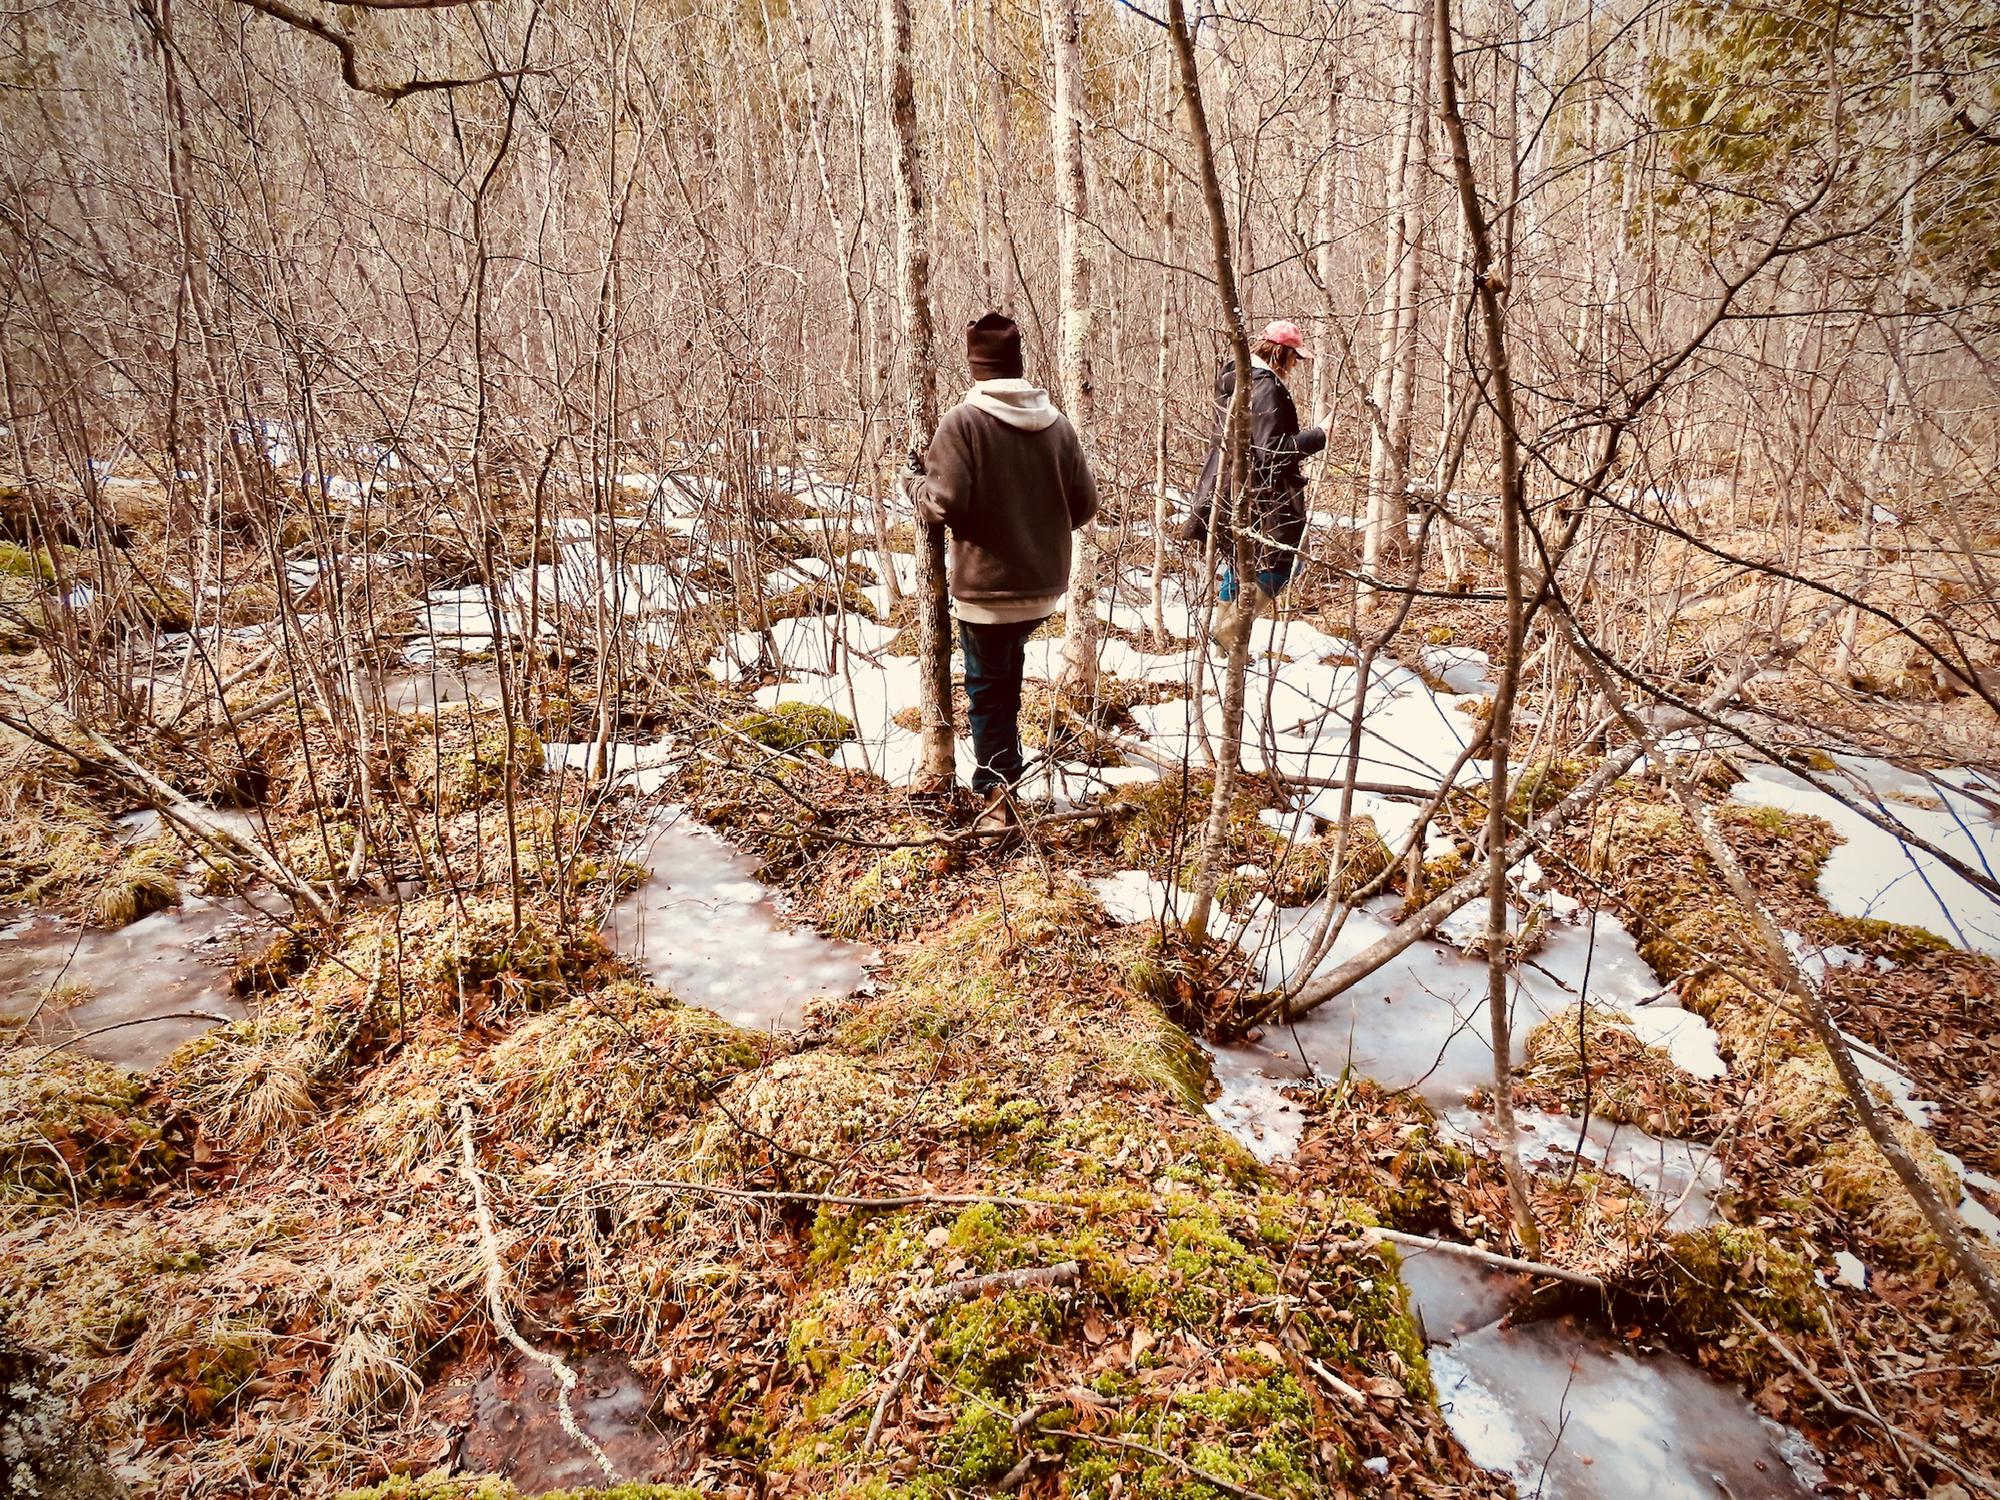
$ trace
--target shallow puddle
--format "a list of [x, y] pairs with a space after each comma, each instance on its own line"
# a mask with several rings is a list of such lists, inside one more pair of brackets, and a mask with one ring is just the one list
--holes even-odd
[[[1819, 1470], [1802, 1438], [1760, 1415], [1741, 1394], [1672, 1355], [1636, 1356], [1575, 1319], [1561, 1318], [1512, 1329], [1496, 1321], [1469, 1329], [1430, 1351], [1430, 1361], [1439, 1401], [1453, 1432], [1477, 1464], [1513, 1476], [1520, 1494], [1561, 1500], [1803, 1500], [1817, 1493]], [[1447, 1318], [1425, 1319], [1434, 1337]]]
[[[564, 1430], [557, 1412], [558, 1382], [545, 1368], [514, 1357], [471, 1387], [468, 1423], [457, 1452], [457, 1469], [467, 1474], [500, 1474], [526, 1493], [600, 1486], [607, 1480], [593, 1457]], [[596, 1354], [571, 1362], [579, 1380], [570, 1404], [579, 1428], [598, 1443], [625, 1482], [663, 1482], [686, 1473], [687, 1463], [676, 1456], [677, 1436], [654, 1419], [651, 1390], [637, 1372], [616, 1355]]]
[[[15, 1022], [34, 1015], [28, 1035], [53, 1046], [74, 1038], [77, 1051], [139, 1071], [150, 1070], [177, 1046], [222, 1022], [247, 1016], [249, 1010], [232, 995], [228, 977], [234, 954], [255, 935], [272, 930], [247, 902], [190, 896], [176, 909], [156, 913], [112, 932], [91, 929], [42, 915], [28, 916], [0, 930], [0, 1016]], [[68, 1005], [41, 1002], [54, 985], [77, 991], [80, 997]]]
[[615, 951], [633, 956], [653, 980], [687, 1003], [702, 1006], [738, 1026], [766, 1030], [795, 1028], [803, 1022], [808, 1003], [816, 998], [848, 996], [862, 981], [872, 952], [858, 945], [829, 941], [808, 928], [786, 926], [767, 888], [754, 877], [755, 862], [676, 809], [643, 828], [625, 853], [650, 871], [646, 883], [611, 910], [604, 933]]

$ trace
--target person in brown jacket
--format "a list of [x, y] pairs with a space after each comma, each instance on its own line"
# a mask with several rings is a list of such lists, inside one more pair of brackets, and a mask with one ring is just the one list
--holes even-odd
[[974, 383], [961, 401], [943, 416], [921, 462], [923, 476], [915, 494], [918, 514], [949, 529], [949, 588], [963, 656], [974, 755], [973, 789], [986, 800], [975, 827], [1004, 830], [1017, 822], [1010, 791], [1025, 772], [1018, 731], [1026, 641], [1062, 604], [1070, 574], [1072, 532], [1097, 514], [1096, 489], [1073, 425], [1049, 402], [1047, 391], [1025, 380], [1020, 331], [1012, 319], [991, 311], [967, 327], [967, 357]]

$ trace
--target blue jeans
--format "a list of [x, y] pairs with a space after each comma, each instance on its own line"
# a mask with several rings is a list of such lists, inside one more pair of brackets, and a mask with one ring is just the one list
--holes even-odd
[[975, 755], [972, 783], [975, 793], [986, 794], [1018, 783], [1025, 769], [1018, 732], [1026, 642], [1044, 621], [1038, 620], [993, 625], [959, 620], [958, 631], [965, 662], [964, 674], [969, 706], [969, 728]]
[[[1256, 575], [1257, 582], [1267, 595], [1275, 597], [1289, 580], [1293, 571], [1293, 560], [1288, 557], [1282, 559], [1277, 567], [1259, 570]], [[1237, 577], [1232, 566], [1225, 563], [1218, 589], [1218, 598], [1225, 603], [1234, 602], [1238, 591]]]

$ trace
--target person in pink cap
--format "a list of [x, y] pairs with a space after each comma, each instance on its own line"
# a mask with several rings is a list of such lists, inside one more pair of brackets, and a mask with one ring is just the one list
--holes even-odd
[[[1222, 510], [1225, 524], [1216, 535], [1218, 553], [1225, 561], [1217, 596], [1227, 607], [1213, 633], [1218, 644], [1231, 648], [1247, 640], [1253, 620], [1269, 610], [1276, 596], [1294, 574], [1306, 522], [1302, 460], [1321, 452], [1327, 444], [1327, 422], [1303, 430], [1286, 381], [1300, 364], [1311, 359], [1296, 323], [1279, 319], [1269, 323], [1253, 347], [1248, 419], [1249, 464], [1243, 508], [1244, 537], [1254, 560], [1254, 579], [1241, 591], [1234, 567], [1234, 546], [1226, 525], [1231, 509], [1225, 495]], [[1235, 388], [1235, 361], [1224, 361], [1214, 384], [1215, 410], [1212, 443], [1182, 535], [1189, 541], [1206, 541], [1221, 489], [1228, 413]]]

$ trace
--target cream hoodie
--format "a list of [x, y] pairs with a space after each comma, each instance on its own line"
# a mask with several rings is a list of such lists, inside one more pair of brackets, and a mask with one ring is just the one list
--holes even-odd
[[978, 381], [964, 394], [963, 401], [1018, 429], [1032, 432], [1044, 430], [1055, 421], [1059, 413], [1049, 400], [1047, 391], [1020, 377]]

